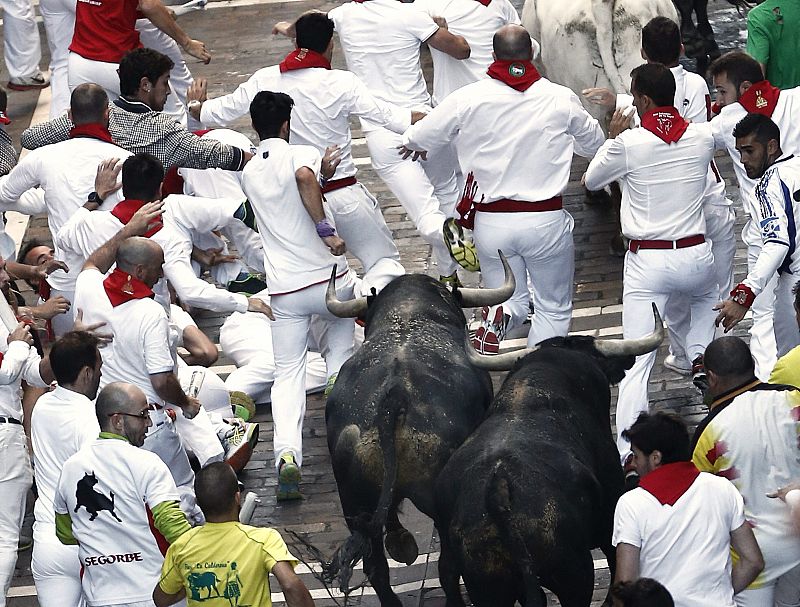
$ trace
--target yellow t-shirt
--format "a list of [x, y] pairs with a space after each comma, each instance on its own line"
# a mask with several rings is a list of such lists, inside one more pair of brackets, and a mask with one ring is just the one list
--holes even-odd
[[778, 360], [771, 374], [769, 381], [771, 383], [788, 385], [800, 387], [800, 346], [793, 349]]
[[166, 594], [177, 594], [183, 586], [189, 607], [231, 607], [262, 606], [267, 607], [271, 605], [268, 575], [278, 561], [289, 561], [294, 568], [298, 562], [290, 553], [279, 533], [273, 529], [248, 526], [237, 522], [220, 523], [208, 523], [184, 533], [168, 549], [162, 569], [160, 587]]

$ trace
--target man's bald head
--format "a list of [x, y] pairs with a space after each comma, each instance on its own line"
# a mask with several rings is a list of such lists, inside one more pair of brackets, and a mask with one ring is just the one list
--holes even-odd
[[136, 414], [142, 398], [147, 399], [141, 390], [134, 385], [122, 382], [115, 382], [107, 385], [99, 392], [95, 406], [96, 414], [101, 430], [109, 431], [112, 425], [111, 416], [115, 413], [125, 413]]
[[93, 83], [85, 83], [76, 87], [71, 94], [70, 109], [70, 114], [73, 124], [78, 125], [93, 123], [98, 123], [107, 124], [106, 114], [108, 110], [108, 98], [104, 89], [98, 85]]
[[493, 41], [493, 48], [496, 59], [510, 61], [514, 60], [523, 61], [531, 61], [533, 57], [533, 52], [531, 39], [529, 34], [525, 28], [519, 25], [507, 25], [502, 27], [494, 34]]
[[126, 240], [119, 246], [116, 257], [116, 264], [119, 269], [126, 272], [133, 273], [137, 265], [147, 267], [160, 266], [163, 262], [163, 253], [159, 244], [147, 238], [141, 237], [133, 237]]

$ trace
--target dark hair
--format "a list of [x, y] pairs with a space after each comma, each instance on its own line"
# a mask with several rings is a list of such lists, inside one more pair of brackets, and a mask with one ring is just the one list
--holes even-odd
[[530, 35], [521, 27], [504, 26], [493, 35], [493, 50], [498, 60], [529, 60], [532, 56], [532, 45]]
[[157, 51], [147, 48], [139, 48], [130, 51], [123, 56], [119, 64], [120, 94], [124, 96], [135, 96], [141, 84], [141, 79], [145, 77], [153, 84], [162, 76], [170, 71], [174, 66], [173, 60]]
[[45, 246], [51, 249], [50, 245], [43, 241], [34, 238], [26, 242], [26, 244], [21, 247], [17, 257], [17, 262], [21, 264], [32, 265], [25, 262], [25, 259], [30, 252], [34, 249], [38, 247]]
[[290, 119], [294, 103], [292, 98], [285, 93], [265, 91], [257, 93], [250, 105], [250, 112], [252, 124], [261, 140], [278, 136], [282, 125]]
[[236, 474], [230, 465], [225, 462], [212, 462], [197, 472], [195, 482], [195, 492], [197, 503], [206, 517], [217, 517], [225, 515], [231, 511], [235, 502], [235, 496], [239, 489], [238, 480]]
[[299, 48], [312, 50], [320, 53], [324, 53], [328, 46], [332, 38], [334, 29], [334, 22], [324, 13], [313, 11], [300, 16], [295, 23], [296, 43]]
[[755, 83], [764, 80], [764, 75], [758, 62], [753, 58], [744, 52], [738, 51], [734, 51], [725, 54], [713, 61], [708, 70], [713, 78], [725, 74], [726, 78], [733, 84], [736, 90], [738, 99], [738, 92], [741, 85], [745, 82]]
[[771, 140], [775, 140], [780, 146], [780, 129], [769, 117], [759, 114], [749, 113], [736, 124], [733, 131], [733, 136], [736, 138], [744, 137], [755, 134], [755, 138], [758, 143], [765, 145]]
[[671, 71], [661, 63], [650, 63], [636, 67], [631, 73], [632, 81], [631, 88], [639, 94], [649, 96], [658, 107], [674, 105], [676, 86], [674, 77]]
[[755, 367], [751, 352], [748, 346], [742, 339], [732, 336], [723, 336], [711, 342], [705, 350], [703, 362], [706, 369], [722, 377], [736, 377], [741, 376], [754, 377]]
[[108, 97], [104, 89], [97, 84], [89, 83], [83, 83], [74, 89], [71, 94], [70, 103], [71, 116], [73, 124], [78, 125], [100, 122], [103, 118], [104, 114], [108, 107]]
[[98, 339], [93, 335], [85, 331], [71, 331], [66, 333], [54, 343], [49, 354], [49, 360], [54, 376], [60, 385], [71, 384], [76, 380], [81, 370], [85, 367], [94, 368], [100, 355], [98, 351]]
[[679, 59], [681, 52], [681, 37], [679, 25], [665, 16], [658, 16], [649, 21], [642, 30], [642, 48], [649, 61], [667, 65], [675, 63]]
[[613, 585], [611, 589], [611, 596], [621, 602], [623, 607], [674, 607], [674, 601], [668, 590], [656, 580], [649, 578], [640, 578], [635, 581], [629, 582], [619, 582]]
[[131, 199], [147, 201], [151, 201], [158, 198], [160, 186], [164, 178], [164, 169], [160, 160], [151, 154], [145, 152], [141, 152], [127, 158], [123, 164], [122, 171], [122, 184], [123, 194], [126, 199]]
[[689, 435], [685, 423], [677, 416], [663, 412], [652, 414], [642, 412], [632, 426], [622, 432], [622, 437], [627, 440], [646, 455], [649, 455], [656, 450], [661, 452], [662, 458], [661, 463], [666, 464], [687, 461], [691, 458]]
[[7, 93], [5, 89], [1, 87], [0, 88], [0, 111], [1, 111], [5, 113], [7, 109]]
[[794, 307], [800, 311], [800, 280], [792, 287], [792, 292], [794, 296]]

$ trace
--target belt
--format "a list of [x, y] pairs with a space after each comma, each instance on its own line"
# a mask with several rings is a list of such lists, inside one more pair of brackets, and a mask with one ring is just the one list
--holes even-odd
[[357, 179], [353, 176], [339, 179], [327, 181], [321, 189], [323, 194], [324, 194], [353, 185], [357, 184]]
[[562, 196], [555, 196], [553, 198], [541, 201], [520, 201], [508, 199], [501, 199], [488, 203], [479, 204], [475, 206], [477, 212], [501, 213], [528, 212], [539, 212], [559, 210], [563, 208]]
[[629, 250], [634, 253], [641, 249], [680, 249], [695, 246], [704, 243], [705, 239], [704, 235], [695, 235], [673, 241], [669, 240], [630, 240], [629, 245]]
[[13, 424], [22, 425], [22, 422], [14, 418], [10, 417], [6, 417], [0, 416], [0, 423], [6, 423]]

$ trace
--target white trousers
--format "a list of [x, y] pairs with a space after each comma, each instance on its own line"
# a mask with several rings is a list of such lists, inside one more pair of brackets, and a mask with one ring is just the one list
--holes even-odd
[[734, 596], [734, 600], [737, 607], [797, 607], [800, 603], [800, 564], [761, 588], [753, 589], [747, 589]]
[[[274, 450], [276, 467], [282, 454], [290, 451], [294, 453], [298, 464], [302, 466], [302, 427], [306, 406], [306, 388], [305, 384], [307, 352], [311, 319], [316, 315], [327, 327], [325, 338], [326, 346], [322, 353], [326, 362], [328, 376], [338, 372], [342, 365], [352, 354], [354, 347], [354, 320], [337, 318], [329, 313], [325, 305], [326, 284], [318, 284], [294, 293], [272, 296], [271, 303], [275, 319], [272, 324], [272, 336], [275, 364], [275, 378], [272, 390], [272, 411], [274, 423]], [[337, 296], [342, 300], [353, 299], [355, 287], [351, 272], [337, 280]]]
[[[777, 285], [777, 273], [767, 284], [765, 288], [756, 298], [750, 309], [752, 316], [752, 325], [750, 329], [750, 348], [755, 364], [755, 374], [762, 381], [768, 381], [778, 357], [773, 318], [775, 307], [775, 292]], [[748, 270], [752, 269], [757, 260], [762, 248], [761, 233], [750, 218], [742, 230], [742, 238], [747, 247], [747, 258]]]
[[456, 271], [458, 264], [452, 260], [444, 243], [442, 229], [445, 219], [455, 216], [455, 207], [458, 201], [459, 193], [455, 170], [458, 165], [449, 147], [431, 154], [426, 161], [403, 160], [396, 149], [402, 144], [402, 135], [380, 128], [365, 133], [373, 167], [402, 205], [426, 242], [431, 245], [440, 275], [449, 275]]
[[[716, 313], [713, 309], [718, 295], [710, 243], [706, 242], [696, 246], [673, 250], [640, 249], [637, 253], [627, 252], [625, 258], [623, 284], [623, 335], [625, 339], [640, 338], [654, 331], [652, 305], [654, 302], [663, 318], [668, 300], [677, 293], [687, 301], [691, 312], [689, 329], [686, 338], [686, 354], [690, 361], [702, 353], [713, 338]], [[617, 444], [623, 463], [630, 451], [630, 444], [620, 434], [633, 424], [640, 413], [648, 410], [648, 382], [650, 373], [656, 358], [656, 351], [637, 357], [633, 367], [627, 371], [620, 385], [616, 412]]]
[[775, 304], [773, 318], [775, 338], [778, 358], [782, 357], [795, 347], [800, 345], [800, 328], [798, 328], [797, 317], [793, 306], [794, 298], [792, 291], [794, 287], [800, 279], [795, 275], [784, 273], [778, 276], [775, 294]]
[[3, 10], [3, 22], [4, 54], [6, 66], [11, 78], [21, 78], [35, 75], [39, 69], [39, 63], [41, 59], [41, 47], [38, 28], [31, 0], [1, 0], [0, 5]]
[[362, 295], [369, 295], [372, 288], [378, 292], [396, 277], [406, 274], [400, 262], [400, 255], [384, 219], [378, 202], [362, 184], [357, 184], [324, 194], [325, 203], [333, 218], [339, 236], [345, 240], [348, 249], [361, 263], [364, 269], [363, 281], [361, 287]]
[[[228, 391], [240, 391], [246, 393], [257, 403], [271, 403], [271, 391], [275, 376], [275, 365], [270, 324], [267, 320], [255, 319], [240, 323], [241, 317], [227, 321], [220, 329], [220, 345], [227, 356], [233, 360], [237, 367], [224, 382]], [[317, 352], [306, 352], [306, 365], [305, 388], [307, 393], [321, 391], [325, 386], [327, 378], [327, 367], [322, 357]], [[245, 316], [238, 313], [237, 317]]]
[[34, 544], [31, 565], [38, 600], [40, 607], [83, 607], [85, 603], [81, 582], [81, 566], [78, 545], [63, 545], [54, 537], [52, 541], [42, 541], [37, 539]]
[[[528, 337], [528, 345], [532, 346], [548, 338], [567, 335], [571, 318], [574, 269], [573, 219], [568, 212], [561, 210], [552, 212], [506, 213], [476, 213], [473, 236], [481, 263], [483, 281], [486, 288], [497, 288], [503, 284], [504, 272], [497, 250], [502, 251], [510, 263], [516, 282], [516, 289], [510, 300], [502, 304], [504, 313], [511, 315], [508, 330], [520, 325], [526, 320], [529, 310], [530, 293], [528, 287], [528, 275], [531, 279], [534, 312]], [[493, 309], [488, 318], [493, 319]]]
[[70, 106], [70, 91], [68, 81], [68, 62], [69, 46], [72, 40], [75, 22], [76, 0], [40, 0], [39, 7], [45, 27], [50, 54], [50, 67], [51, 77], [50, 84], [51, 94], [50, 115], [51, 119], [66, 113]]
[[[51, 319], [51, 324], [55, 337], [58, 338], [71, 331], [74, 324], [75, 316], [77, 312], [71, 304], [70, 307], [64, 314], [58, 314]], [[75, 299], [75, 291], [63, 291], [55, 289], [51, 289], [51, 298], [61, 296], [68, 300], [72, 304]]]
[[7, 423], [0, 423], [0, 607], [5, 607], [7, 593], [10, 587], [16, 563], [19, 537], [24, 518], [27, 493], [32, 483], [32, 473], [26, 439], [22, 425]]
[[[719, 300], [722, 301], [729, 298], [733, 280], [733, 261], [736, 249], [736, 238], [734, 230], [735, 214], [733, 208], [719, 205], [706, 205], [703, 209], [706, 222], [706, 239], [711, 242], [711, 248], [714, 259], [714, 276], [719, 289]], [[665, 319], [667, 323], [670, 345], [670, 353], [680, 359], [686, 359], [685, 342], [690, 323], [690, 308], [687, 300], [679, 295], [672, 296], [667, 304]], [[715, 332], [715, 338], [724, 335], [723, 330], [720, 326]]]

